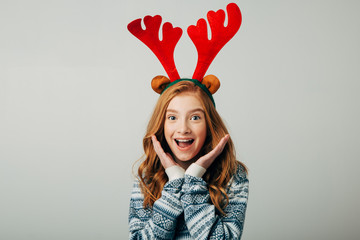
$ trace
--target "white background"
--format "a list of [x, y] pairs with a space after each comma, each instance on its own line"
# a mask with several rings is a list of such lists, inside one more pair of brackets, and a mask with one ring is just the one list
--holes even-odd
[[[183, 29], [205, 16], [208, 10], [224, 9], [229, 1], [211, 0], [182, 1], [170, 0], [106, 0], [82, 0], [50, 1], [0, 0], [0, 240], [111, 240], [128, 238], [128, 203], [133, 181], [132, 164], [142, 156], [142, 138], [153, 107], [158, 97], [149, 86], [153, 76], [166, 73], [153, 54], [138, 40], [127, 31], [126, 26], [132, 20], [149, 15], [161, 14], [164, 19]], [[226, 122], [236, 146], [238, 156], [249, 168], [250, 196], [243, 236], [245, 240], [360, 239], [359, 134], [360, 82], [360, 3], [356, 1], [242, 0], [237, 2], [243, 14], [243, 23], [238, 33], [219, 54], [207, 72], [218, 76], [223, 86], [214, 96], [218, 110]], [[197, 53], [185, 30], [175, 52], [175, 60], [181, 77], [191, 77], [196, 63]]]

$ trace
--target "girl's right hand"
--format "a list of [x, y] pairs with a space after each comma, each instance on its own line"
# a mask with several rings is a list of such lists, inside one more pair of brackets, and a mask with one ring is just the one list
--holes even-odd
[[160, 160], [163, 167], [166, 169], [175, 165], [178, 165], [174, 160], [171, 155], [172, 154], [166, 153], [165, 153], [160, 143], [157, 139], [155, 135], [153, 135], [151, 136], [154, 149]]

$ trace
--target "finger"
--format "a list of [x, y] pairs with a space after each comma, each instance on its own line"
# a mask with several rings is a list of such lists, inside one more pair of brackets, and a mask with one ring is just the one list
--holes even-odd
[[153, 135], [152, 134], [151, 138], [154, 149], [157, 154], [158, 154], [158, 150], [157, 141], [156, 137]]
[[197, 162], [203, 167], [206, 168], [208, 168], [216, 158], [217, 157], [220, 155], [224, 148], [230, 137], [228, 134], [222, 138], [214, 149], [207, 154], [200, 158], [199, 158]]
[[166, 155], [162, 147], [161, 146], [160, 142], [158, 141], [155, 135], [152, 135], [152, 139], [153, 145], [155, 151], [159, 157], [162, 156], [160, 157], [166, 156]]
[[221, 139], [217, 145], [210, 153], [212, 152], [214, 153], [218, 153], [220, 154], [223, 150], [226, 145], [227, 141], [228, 143], [229, 138], [229, 134], [226, 135]]
[[222, 152], [226, 145], [230, 137], [229, 134], [226, 134], [221, 140], [218, 145], [220, 145], [221, 149], [221, 153]]

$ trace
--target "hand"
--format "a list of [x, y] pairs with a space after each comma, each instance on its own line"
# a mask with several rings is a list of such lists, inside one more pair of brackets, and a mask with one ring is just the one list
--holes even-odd
[[230, 137], [229, 134], [226, 134], [220, 141], [216, 147], [211, 151], [205, 155], [199, 158], [195, 163], [206, 169], [208, 169], [217, 157], [220, 155], [224, 148]]
[[157, 139], [155, 135], [153, 135], [151, 136], [154, 149], [160, 160], [163, 167], [166, 169], [175, 165], [178, 165], [173, 159], [170, 153], [165, 153], [160, 143]]

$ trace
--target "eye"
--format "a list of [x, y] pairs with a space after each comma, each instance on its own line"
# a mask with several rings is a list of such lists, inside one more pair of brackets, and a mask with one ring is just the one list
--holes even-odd
[[191, 117], [191, 120], [200, 120], [200, 116], [196, 115], [195, 115]]
[[175, 120], [177, 118], [174, 116], [168, 116], [167, 118], [170, 120]]

